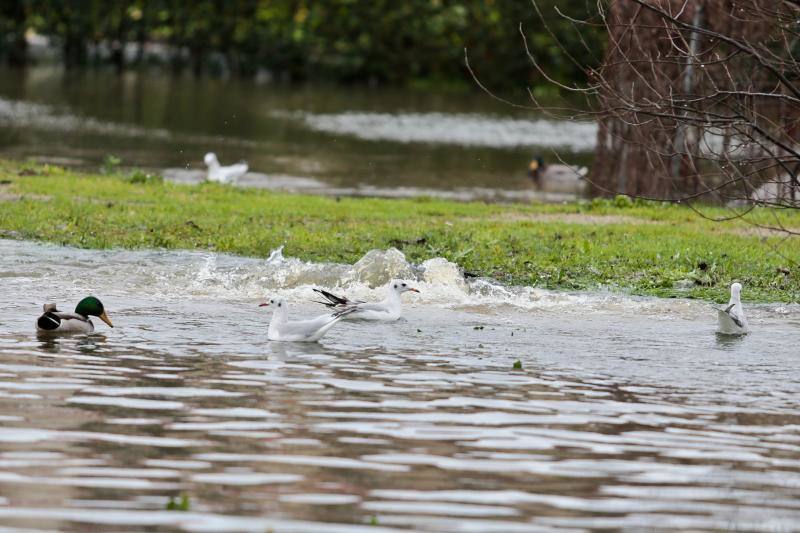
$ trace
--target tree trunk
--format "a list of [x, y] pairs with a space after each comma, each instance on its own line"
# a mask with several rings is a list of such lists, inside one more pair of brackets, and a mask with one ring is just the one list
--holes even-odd
[[[775, 167], [787, 153], [786, 146], [797, 145], [792, 132], [780, 130], [797, 119], [792, 113], [779, 110], [775, 102], [784, 102], [775, 91], [786, 90], [786, 81], [773, 70], [791, 71], [796, 63], [780, 60], [778, 53], [783, 45], [781, 25], [774, 23], [776, 14], [789, 21], [790, 8], [780, 8], [776, 0], [737, 3], [733, 0], [619, 0], [610, 4], [604, 18], [610, 37], [601, 70], [593, 74], [598, 90], [599, 130], [591, 181], [596, 195], [625, 194], [666, 200], [717, 194], [723, 187], [749, 186], [774, 177]], [[769, 69], [764, 67], [764, 61], [771, 61]]]
[[[610, 5], [608, 14], [609, 42], [603, 66], [599, 74], [603, 82], [600, 92], [600, 108], [604, 110], [617, 110], [601, 117], [591, 180], [595, 194], [609, 196], [620, 194], [648, 197], [669, 198], [673, 196], [675, 181], [674, 171], [681, 175], [678, 179], [684, 178], [685, 164], [673, 165], [676, 150], [671, 150], [677, 140], [684, 141], [675, 122], [670, 120], [655, 120], [625, 107], [628, 102], [661, 98], [657, 93], [670, 88], [658, 84], [670, 80], [681, 80], [680, 73], [672, 64], [657, 64], [651, 59], [668, 53], [670, 44], [656, 35], [658, 26], [658, 18], [638, 6], [616, 1]], [[661, 153], [652, 151], [651, 146], [666, 147]]]
[[125, 68], [125, 48], [127, 41], [127, 32], [128, 26], [127, 7], [125, 3], [121, 3], [119, 7], [118, 20], [113, 41], [111, 43], [112, 48], [110, 60], [114, 66], [117, 73], [122, 73]]
[[28, 50], [28, 46], [25, 34], [27, 30], [27, 14], [24, 2], [18, 0], [9, 2], [0, 14], [9, 21], [11, 27], [7, 36], [8, 46], [7, 61], [10, 66], [15, 67], [23, 67], [27, 65], [28, 58], [27, 54]]

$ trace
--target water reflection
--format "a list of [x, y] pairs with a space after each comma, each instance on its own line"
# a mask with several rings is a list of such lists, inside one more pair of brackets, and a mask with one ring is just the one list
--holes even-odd
[[745, 336], [735, 335], [731, 335], [716, 333], [716, 338], [717, 344], [720, 349], [726, 350], [730, 350], [734, 349], [742, 344], [745, 340]]
[[[353, 278], [348, 264], [323, 269], [284, 258], [270, 262], [179, 252], [95, 252], [0, 240], [0, 269], [13, 274], [0, 299], [10, 318], [0, 328], [0, 525], [49, 529], [116, 529], [161, 528], [197, 531], [355, 531], [376, 521], [378, 531], [407, 528], [440, 531], [521, 531], [595, 528], [788, 529], [800, 519], [796, 489], [800, 481], [800, 386], [795, 348], [797, 306], [752, 306], [753, 335], [725, 344], [713, 334], [717, 319], [712, 307], [698, 302], [552, 293], [428, 278], [423, 270], [407, 265], [424, 293], [409, 303], [404, 325], [345, 323], [321, 345], [267, 343], [265, 318], [255, 305], [265, 290], [293, 298], [301, 315], [319, 309], [301, 302], [311, 295], [303, 274], [318, 282], [350, 279], [349, 291], [368, 299], [381, 291]], [[114, 312], [119, 326], [99, 336], [36, 340], [30, 316], [39, 310], [38, 291], [65, 300], [86, 292], [89, 282]], [[34, 265], [48, 264], [53, 254], [79, 285], [60, 288], [53, 282], [21, 275]], [[168, 501], [188, 495], [189, 512], [166, 511]], [[375, 270], [362, 264], [358, 271], [372, 277]], [[373, 253], [372, 261], [397, 260]]]
[[58, 338], [50, 335], [44, 335], [40, 334], [36, 336], [40, 342], [39, 347], [39, 351], [47, 353], [57, 353], [60, 351], [61, 345]]

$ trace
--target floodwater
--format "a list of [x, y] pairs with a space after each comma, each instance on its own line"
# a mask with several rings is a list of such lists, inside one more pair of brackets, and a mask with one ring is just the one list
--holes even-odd
[[[456, 266], [440, 259], [410, 266], [397, 250], [372, 252], [354, 265], [308, 264], [275, 252], [268, 261], [189, 251], [91, 251], [0, 239], [0, 437], [0, 526], [47, 530], [327, 531], [404, 530], [476, 532], [680, 529], [794, 530], [800, 521], [800, 308], [795, 305], [748, 306], [753, 334], [743, 338], [715, 337], [715, 311], [707, 303], [601, 294], [572, 294], [501, 286], [484, 279], [463, 280]], [[341, 290], [356, 297], [377, 298], [388, 275], [411, 279], [422, 293], [405, 295], [404, 320], [390, 324], [342, 322], [319, 344], [270, 343], [265, 339], [269, 313], [256, 305], [272, 294], [287, 297], [293, 317], [322, 312], [311, 300], [314, 285]], [[43, 302], [56, 301], [67, 309], [88, 292], [102, 297], [116, 328], [98, 322], [96, 334], [55, 340], [37, 339], [32, 326]], [[189, 511], [165, 510], [170, 499], [188, 498]]]
[[575, 164], [588, 165], [597, 134], [594, 123], [560, 122], [499, 103], [483, 93], [455, 94], [404, 90], [302, 86], [155, 76], [132, 72], [121, 76], [97, 71], [66, 75], [57, 69], [40, 67], [23, 72], [0, 70], [0, 157], [35, 160], [97, 170], [108, 153], [121, 158], [124, 166], [154, 170], [179, 181], [202, 179], [204, 153], [214, 150], [224, 164], [246, 159], [253, 171], [245, 185], [333, 194], [356, 194], [384, 196], [442, 195], [449, 191], [450, 197], [525, 200], [535, 197], [525, 171], [532, 155], [540, 154], [553, 163], [559, 157]]

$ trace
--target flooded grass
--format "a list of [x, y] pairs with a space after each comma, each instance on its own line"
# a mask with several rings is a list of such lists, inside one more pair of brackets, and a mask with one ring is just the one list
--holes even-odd
[[162, 183], [158, 180], [79, 173], [54, 166], [2, 161], [0, 165], [0, 229], [4, 236], [39, 240], [88, 248], [151, 248], [212, 250], [262, 258], [282, 244], [289, 255], [305, 260], [353, 263], [370, 250], [398, 247], [413, 263], [440, 256], [461, 265], [468, 274], [491, 277], [510, 284], [573, 290], [605, 288], [657, 296], [686, 296], [725, 301], [731, 281], [742, 281], [746, 301], [797, 301], [800, 296], [800, 276], [796, 275], [800, 248], [797, 240], [756, 228], [752, 223], [800, 227], [800, 214], [757, 208], [746, 221], [714, 222], [704, 217], [731, 216], [727, 209], [702, 207], [703, 214], [674, 204], [602, 201], [553, 205], [500, 205], [454, 202], [430, 199], [402, 200], [335, 198], [280, 193], [207, 184], [190, 186]]

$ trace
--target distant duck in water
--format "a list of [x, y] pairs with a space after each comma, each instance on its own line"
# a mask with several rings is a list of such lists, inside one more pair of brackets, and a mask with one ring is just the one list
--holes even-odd
[[585, 179], [588, 173], [587, 167], [580, 167], [561, 164], [545, 164], [541, 156], [535, 156], [531, 161], [528, 168], [528, 175], [532, 180], [537, 188], [542, 191], [549, 192], [569, 193], [580, 194], [584, 192], [587, 186]]
[[95, 327], [89, 317], [96, 316], [113, 328], [113, 324], [107, 315], [103, 305], [98, 298], [90, 296], [81, 300], [76, 307], [74, 313], [58, 311], [55, 303], [48, 303], [43, 306], [43, 313], [38, 319], [36, 325], [37, 332], [51, 334], [92, 333]]
[[743, 335], [749, 333], [748, 323], [744, 314], [740, 296], [742, 285], [738, 282], [732, 284], [730, 290], [730, 299], [728, 304], [725, 308], [717, 309], [718, 313], [718, 326], [717, 333], [728, 335]]
[[243, 162], [237, 164], [226, 166], [221, 166], [215, 154], [210, 152], [204, 156], [204, 162], [208, 168], [207, 177], [208, 181], [216, 182], [225, 184], [230, 183], [234, 183], [248, 171], [248, 167], [247, 163]]

